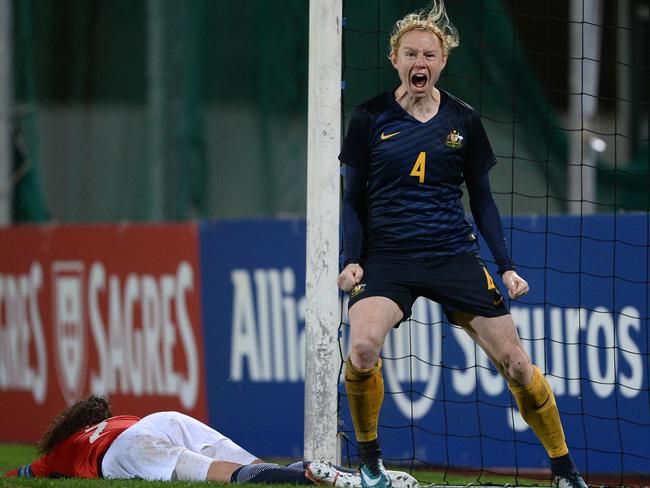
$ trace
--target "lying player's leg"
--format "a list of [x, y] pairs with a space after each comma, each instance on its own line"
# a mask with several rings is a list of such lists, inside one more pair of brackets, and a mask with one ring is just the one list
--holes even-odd
[[[309, 485], [315, 483], [307, 475], [305, 469], [297, 469], [285, 466], [281, 466], [277, 464], [260, 462], [241, 467], [232, 472], [228, 480], [208, 478], [209, 480], [220, 481], [229, 481], [235, 483], [252, 483], [275, 484], [286, 484]], [[221, 467], [215, 467], [215, 471], [221, 469]]]
[[[233, 471], [259, 460], [226, 437], [197, 420], [177, 412], [159, 412], [145, 417], [118, 436], [107, 451], [102, 462], [102, 473], [105, 478], [122, 479], [138, 478], [149, 480], [170, 480], [174, 479], [203, 481], [207, 479], [210, 471], [219, 480], [228, 481]], [[217, 460], [223, 464], [211, 466]]]
[[[315, 461], [307, 465], [306, 475], [315, 482], [322, 485], [329, 485], [341, 488], [361, 488], [362, 484], [359, 472], [320, 461]], [[390, 479], [393, 488], [419, 488], [419, 482], [412, 476], [405, 472], [388, 470], [387, 473]]]
[[212, 460], [194, 452], [185, 450], [180, 456], [173, 475], [172, 479], [184, 481], [214, 481], [224, 483], [230, 482], [239, 484], [246, 483], [279, 484], [310, 485], [314, 482], [306, 475], [305, 469], [301, 467], [297, 469], [272, 463], [266, 463], [262, 461], [243, 466], [239, 464], [220, 460]]

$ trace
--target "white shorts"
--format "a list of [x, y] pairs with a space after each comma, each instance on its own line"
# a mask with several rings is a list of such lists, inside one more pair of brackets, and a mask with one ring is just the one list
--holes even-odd
[[106, 452], [102, 462], [102, 474], [104, 478], [122, 479], [137, 478], [149, 480], [171, 480], [179, 458], [183, 452], [190, 451], [197, 454], [191, 458], [200, 465], [196, 471], [196, 481], [206, 480], [209, 467], [214, 460], [225, 461], [245, 465], [252, 463], [257, 458], [220, 433], [192, 417], [176, 412], [158, 412], [145, 417], [119, 435]]

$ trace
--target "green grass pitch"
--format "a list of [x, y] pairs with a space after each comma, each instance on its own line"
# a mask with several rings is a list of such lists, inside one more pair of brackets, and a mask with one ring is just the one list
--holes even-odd
[[[214, 486], [228, 486], [225, 484], [209, 482], [179, 482], [128, 480], [111, 480], [63, 479], [27, 479], [5, 478], [0, 477], [0, 488], [11, 487], [18, 487], [79, 488], [96, 485], [108, 488], [120, 487], [133, 488], [166, 488]], [[423, 486], [433, 483], [441, 485], [464, 486], [482, 484], [497, 486], [508, 486], [522, 485], [531, 486], [550, 485], [547, 480], [538, 480], [500, 476], [482, 476], [478, 481], [476, 476], [466, 476], [453, 474], [430, 471], [419, 471], [413, 473]], [[0, 474], [28, 463], [37, 457], [36, 447], [32, 445], [14, 444], [0, 444]], [[295, 488], [294, 485], [273, 485], [273, 488]], [[255, 485], [262, 488], [264, 485]]]

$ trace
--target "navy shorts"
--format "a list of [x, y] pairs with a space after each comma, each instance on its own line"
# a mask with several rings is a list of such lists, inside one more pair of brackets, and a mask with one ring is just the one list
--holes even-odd
[[374, 257], [369, 258], [363, 266], [364, 273], [362, 281], [350, 292], [349, 307], [366, 297], [381, 296], [388, 298], [398, 304], [404, 314], [402, 321], [406, 320], [411, 316], [413, 304], [418, 297], [422, 296], [441, 304], [449, 322], [455, 324], [452, 313], [458, 311], [485, 317], [496, 317], [510, 314], [509, 310], [497, 285], [490, 275], [483, 261], [474, 254], [466, 254], [437, 262], [417, 261], [402, 259], [393, 259]]

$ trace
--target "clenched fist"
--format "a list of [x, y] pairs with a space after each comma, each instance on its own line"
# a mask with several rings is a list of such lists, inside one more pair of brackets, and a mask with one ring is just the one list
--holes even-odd
[[337, 279], [337, 284], [340, 289], [345, 292], [348, 292], [354, 288], [362, 280], [363, 274], [363, 269], [359, 264], [355, 263], [349, 263], [345, 268], [339, 275]]
[[503, 282], [507, 288], [510, 299], [515, 299], [520, 297], [526, 294], [529, 290], [529, 286], [527, 282], [522, 278], [513, 270], [510, 270], [503, 273], [502, 278]]

